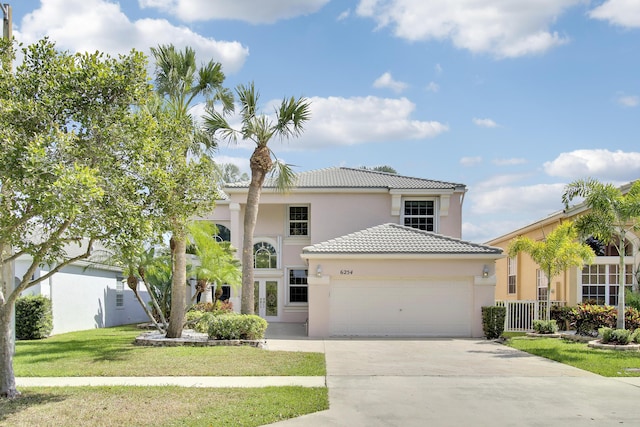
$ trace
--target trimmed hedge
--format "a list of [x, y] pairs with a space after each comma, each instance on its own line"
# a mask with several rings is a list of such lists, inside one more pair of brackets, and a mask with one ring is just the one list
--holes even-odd
[[208, 331], [209, 339], [228, 340], [240, 339], [249, 340], [254, 340], [263, 339], [267, 328], [268, 324], [264, 319], [256, 315], [232, 314], [222, 314], [224, 315], [213, 316], [208, 319], [209, 326]]
[[506, 307], [494, 306], [485, 306], [481, 308], [482, 312], [483, 331], [487, 339], [495, 339], [500, 337], [504, 331], [504, 327], [506, 315]]
[[51, 301], [46, 297], [41, 295], [35, 296], [31, 295], [18, 298], [15, 304], [15, 329], [16, 339], [21, 340], [43, 339], [49, 336], [53, 328], [52, 311]]

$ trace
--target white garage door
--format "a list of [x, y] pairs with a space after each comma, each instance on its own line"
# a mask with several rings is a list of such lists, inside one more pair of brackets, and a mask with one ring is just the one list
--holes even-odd
[[434, 337], [471, 337], [472, 290], [470, 281], [400, 281], [399, 282], [344, 280], [332, 284], [330, 294], [330, 334], [334, 336], [411, 336]]

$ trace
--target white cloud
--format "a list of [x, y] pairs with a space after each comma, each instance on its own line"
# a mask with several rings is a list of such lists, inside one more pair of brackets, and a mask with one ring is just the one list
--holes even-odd
[[474, 124], [475, 124], [480, 127], [491, 128], [499, 127], [497, 123], [491, 119], [485, 118], [486, 119], [473, 118], [472, 120]]
[[218, 0], [214, 1], [208, 0], [139, 0], [138, 2], [141, 8], [154, 8], [177, 17], [183, 21], [189, 22], [227, 19], [243, 21], [255, 24], [273, 23], [279, 20], [292, 18], [298, 16], [314, 13], [321, 9], [330, 0], [273, 0], [269, 1], [261, 0]]
[[478, 156], [474, 157], [462, 157], [459, 162], [462, 166], [468, 167], [477, 165], [482, 163], [482, 157]]
[[[201, 62], [210, 59], [222, 63], [224, 73], [234, 73], [242, 67], [248, 55], [248, 49], [236, 41], [220, 41], [204, 37], [185, 27], [177, 27], [163, 19], [140, 19], [133, 22], [123, 13], [118, 4], [103, 0], [42, 0], [41, 7], [24, 16], [16, 33], [16, 38], [28, 45], [46, 36], [55, 41], [58, 48], [79, 52], [98, 50], [112, 55], [128, 53], [132, 47], [149, 55], [151, 46], [173, 43], [178, 48], [192, 46]], [[164, 3], [160, 0], [154, 0], [155, 3]]]
[[498, 166], [510, 166], [523, 164], [527, 163], [527, 160], [523, 158], [510, 158], [508, 159], [493, 159], [492, 163]]
[[612, 24], [625, 27], [635, 28], [640, 27], [640, 3], [636, 0], [608, 0], [603, 3], [589, 12], [589, 17], [596, 19], [605, 20]]
[[406, 89], [408, 85], [406, 83], [394, 80], [390, 72], [386, 72], [374, 81], [373, 86], [377, 88], [388, 88], [397, 93], [400, 93]]
[[474, 214], [491, 214], [520, 213], [527, 217], [533, 218], [537, 218], [545, 216], [561, 208], [561, 196], [564, 190], [565, 184], [536, 184], [538, 185], [520, 186], [496, 186], [494, 187], [482, 186], [469, 195], [471, 206], [471, 212]]
[[443, 70], [441, 64], [437, 63], [434, 68], [435, 72], [438, 74], [442, 74]]
[[[448, 126], [436, 121], [421, 121], [410, 118], [416, 106], [406, 98], [393, 99], [369, 96], [348, 98], [338, 97], [310, 97], [311, 118], [305, 125], [303, 134], [290, 142], [276, 146], [279, 152], [314, 149], [326, 149], [333, 146], [342, 146], [391, 141], [397, 142], [432, 138], [448, 130]], [[273, 107], [279, 105], [281, 101], [275, 99], [264, 104], [263, 112], [270, 113], [274, 111]], [[241, 123], [237, 113], [227, 119], [231, 127], [239, 130]], [[230, 148], [254, 149], [254, 142], [240, 141]], [[191, 114], [197, 115], [203, 108], [195, 107]]]
[[439, 91], [439, 85], [436, 83], [432, 81], [426, 86], [426, 90], [434, 93]]
[[337, 21], [341, 21], [346, 19], [350, 16], [351, 12], [351, 11], [349, 8], [338, 15], [337, 20]]
[[640, 97], [633, 95], [622, 95], [617, 98], [617, 102], [621, 105], [625, 107], [635, 107], [639, 105], [640, 103]]
[[456, 47], [478, 53], [487, 53], [500, 58], [521, 56], [542, 53], [553, 47], [566, 43], [568, 39], [549, 28], [565, 10], [582, 2], [582, 0], [538, 0], [534, 2], [522, 2], [498, 0], [460, 0], [438, 1], [410, 0], [361, 0], [355, 12], [361, 16], [372, 18], [377, 22], [378, 28], [391, 27], [395, 36], [412, 41], [441, 40], [450, 40]]
[[614, 152], [604, 149], [593, 149], [589, 150], [585, 149], [560, 154], [556, 159], [543, 163], [544, 171], [551, 176], [567, 178], [573, 180], [587, 177], [591, 177], [602, 180], [625, 181], [631, 181], [637, 179], [640, 175], [640, 152], [624, 152], [619, 150]]

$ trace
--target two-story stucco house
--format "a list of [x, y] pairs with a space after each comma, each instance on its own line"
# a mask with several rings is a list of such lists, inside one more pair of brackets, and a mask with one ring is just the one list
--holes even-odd
[[[617, 305], [620, 257], [615, 245], [601, 245], [592, 264], [578, 268], [570, 268], [548, 281], [544, 274], [528, 254], [521, 253], [513, 257], [503, 258], [496, 263], [496, 301], [546, 301], [546, 288], [550, 286], [551, 301], [561, 305], [574, 306], [579, 303], [590, 302], [602, 305]], [[511, 243], [518, 235], [541, 241], [563, 221], [572, 221], [589, 210], [583, 203], [565, 210], [559, 211], [539, 220], [489, 241], [488, 245], [502, 248], [506, 254]], [[625, 285], [630, 288], [640, 279], [640, 235], [634, 231], [628, 231], [626, 237], [624, 258], [625, 270]], [[628, 191], [632, 183], [619, 187], [624, 195]]]
[[[502, 256], [500, 249], [461, 241], [462, 206], [466, 189], [464, 185], [358, 169], [336, 167], [300, 173], [294, 188], [283, 194], [267, 181], [263, 188], [254, 239], [254, 263], [256, 312], [271, 322], [308, 322], [309, 336], [482, 336], [481, 307], [494, 304], [494, 261]], [[216, 223], [220, 231], [237, 248], [241, 247], [248, 183], [234, 183], [223, 187], [227, 197], [219, 201], [213, 213], [205, 218]], [[239, 291], [234, 290], [230, 298], [236, 308], [240, 306]]]

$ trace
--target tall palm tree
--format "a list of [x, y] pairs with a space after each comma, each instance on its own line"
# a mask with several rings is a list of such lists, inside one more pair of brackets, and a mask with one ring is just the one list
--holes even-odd
[[244, 230], [242, 254], [242, 289], [241, 312], [247, 314], [254, 314], [253, 238], [259, 207], [261, 192], [265, 179], [271, 173], [275, 173], [277, 188], [284, 190], [292, 186], [295, 175], [289, 166], [277, 160], [268, 145], [274, 136], [283, 139], [300, 136], [304, 130], [303, 126], [310, 118], [310, 102], [305, 98], [301, 97], [297, 99], [293, 97], [283, 99], [279, 107], [275, 109], [275, 118], [258, 113], [259, 94], [252, 83], [248, 85], [240, 85], [235, 89], [241, 108], [241, 129], [233, 129], [222, 114], [209, 109], [204, 116], [204, 127], [213, 138], [217, 137], [228, 142], [237, 142], [238, 137], [255, 143], [255, 148], [250, 159], [251, 178], [249, 186], [243, 226]]
[[[225, 77], [219, 63], [212, 61], [197, 67], [194, 50], [188, 47], [179, 52], [173, 45], [162, 45], [151, 50], [156, 62], [155, 84], [157, 93], [163, 97], [170, 111], [179, 120], [187, 119], [186, 123], [191, 123], [190, 140], [174, 142], [184, 146], [183, 157], [207, 155], [215, 148], [215, 140], [200, 128], [189, 112], [198, 97], [203, 97], [211, 109], [216, 101], [221, 102], [225, 113], [233, 109], [233, 100], [232, 93], [222, 86]], [[167, 337], [176, 338], [181, 336], [186, 309], [186, 221], [184, 216], [168, 219], [172, 230], [171, 247], [173, 259], [172, 297], [170, 321], [167, 330]]]
[[550, 298], [550, 287], [552, 278], [570, 267], [579, 267], [592, 262], [594, 255], [592, 248], [588, 245], [577, 241], [578, 233], [572, 222], [564, 222], [547, 235], [543, 241], [535, 241], [526, 236], [519, 236], [514, 239], [509, 246], [508, 253], [511, 258], [521, 252], [528, 253], [544, 272], [548, 281], [546, 293], [546, 319], [550, 320], [551, 305]]
[[575, 181], [566, 186], [562, 199], [566, 209], [574, 198], [583, 198], [585, 206], [589, 207], [591, 211], [576, 218], [576, 225], [579, 231], [585, 235], [592, 235], [604, 244], [610, 244], [615, 246], [619, 255], [618, 304], [617, 329], [625, 329], [625, 266], [624, 262], [627, 232], [640, 227], [640, 180], [633, 182], [625, 193], [619, 188], [611, 184], [604, 184], [594, 179], [589, 178]]

